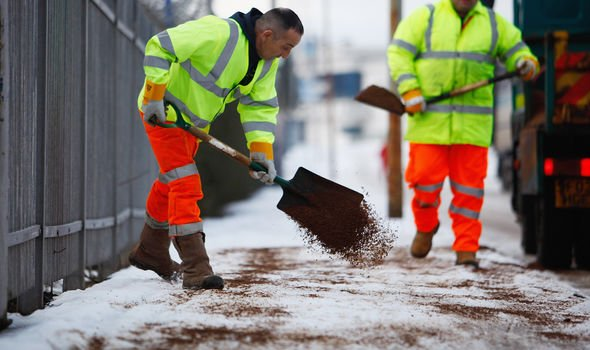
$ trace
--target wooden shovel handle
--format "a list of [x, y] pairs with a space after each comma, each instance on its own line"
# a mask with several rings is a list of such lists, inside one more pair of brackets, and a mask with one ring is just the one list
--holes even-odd
[[519, 75], [519, 71], [517, 69], [516, 71], [510, 72], [496, 76], [492, 78], [476, 82], [459, 88], [449, 92], [432, 98], [426, 99], [426, 103], [429, 104], [435, 103], [449, 98], [463, 94], [467, 92], [475, 90], [481, 87], [495, 83], [502, 80], [509, 79], [515, 77]]

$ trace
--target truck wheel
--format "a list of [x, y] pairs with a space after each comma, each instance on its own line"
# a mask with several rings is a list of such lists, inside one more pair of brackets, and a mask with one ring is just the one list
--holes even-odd
[[538, 236], [537, 255], [538, 262], [544, 267], [550, 269], [570, 269], [572, 260], [572, 240], [575, 227], [575, 222], [567, 212], [551, 207], [546, 210], [548, 204], [543, 201], [540, 201]]
[[590, 236], [589, 231], [587, 226], [583, 224], [584, 218], [588, 218], [590, 214], [588, 211], [584, 210], [578, 214], [578, 225], [576, 225], [578, 230], [575, 235], [574, 240], [574, 255], [577, 268], [586, 270], [590, 270]]
[[535, 196], [527, 195], [522, 195], [520, 206], [521, 212], [521, 228], [522, 232], [521, 243], [523, 249], [526, 254], [536, 254], [537, 250], [536, 223], [538, 215], [536, 215], [537, 200]]

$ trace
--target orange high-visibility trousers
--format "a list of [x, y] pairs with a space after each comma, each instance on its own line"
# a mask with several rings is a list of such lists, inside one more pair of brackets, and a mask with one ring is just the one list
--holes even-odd
[[438, 145], [410, 143], [409, 162], [405, 174], [405, 178], [410, 187], [414, 189], [414, 196], [412, 200], [412, 209], [417, 230], [421, 232], [431, 232], [438, 224], [438, 209], [440, 205], [440, 195], [445, 178], [449, 177], [453, 197], [449, 209], [449, 215], [452, 220], [452, 228], [455, 235], [455, 240], [452, 248], [456, 251], [467, 251], [476, 252], [479, 248], [479, 240], [482, 231], [482, 227], [479, 216], [483, 204], [484, 192], [484, 180], [487, 174], [487, 148], [473, 145]]
[[[187, 132], [179, 128], [166, 128], [150, 125], [144, 121], [144, 127], [159, 167], [159, 174], [152, 186], [147, 198], [146, 207], [148, 224], [155, 228], [161, 228], [168, 227], [170, 236], [186, 235], [204, 231], [199, 207], [197, 203], [203, 196], [201, 180], [194, 159], [198, 149], [198, 140]], [[139, 113], [143, 121], [143, 113]]]

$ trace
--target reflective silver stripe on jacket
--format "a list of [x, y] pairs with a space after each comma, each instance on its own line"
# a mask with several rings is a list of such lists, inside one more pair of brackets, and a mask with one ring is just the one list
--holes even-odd
[[435, 104], [431, 104], [433, 105], [428, 105], [427, 110], [429, 112], [449, 113], [453, 112], [473, 114], [477, 114], [488, 115], [493, 114], [493, 107], [474, 106], [466, 105], [451, 105]]
[[473, 210], [461, 207], [458, 207], [453, 204], [451, 204], [449, 208], [449, 211], [453, 213], [461, 215], [471, 219], [477, 220], [479, 216], [479, 212], [473, 211]]
[[525, 43], [522, 41], [521, 41], [515, 45], [506, 52], [503, 57], [503, 60], [507, 60], [508, 59], [512, 56], [518, 51], [523, 48], [527, 47], [526, 43]]
[[189, 109], [184, 102], [175, 96], [167, 90], [165, 94], [166, 99], [174, 103], [179, 109], [182, 113], [189, 117], [192, 122], [196, 127], [200, 128], [204, 128], [210, 124], [210, 122], [197, 116], [191, 111]]
[[255, 131], [261, 131], [270, 132], [274, 134], [275, 133], [276, 125], [272, 123], [268, 122], [246, 122], [242, 124], [245, 133]]
[[479, 199], [484, 197], [484, 190], [479, 188], [472, 187], [460, 184], [456, 182], [451, 180], [450, 183], [452, 188], [459, 192]]
[[496, 19], [493, 10], [488, 9], [488, 13], [490, 18], [490, 24], [492, 32], [492, 35], [490, 47], [488, 54], [484, 54], [471, 52], [443, 51], [432, 51], [432, 36], [435, 6], [429, 3], [427, 6], [430, 12], [429, 20], [425, 34], [425, 41], [426, 51], [422, 53], [418, 54], [418, 59], [452, 59], [454, 58], [470, 60], [492, 64], [495, 64], [495, 58], [493, 54], [498, 41], [498, 32]]
[[201, 74], [199, 70], [191, 65], [190, 59], [179, 64], [189, 75], [193, 81], [212, 93], [219, 98], [224, 98], [231, 92], [231, 88], [222, 88], [217, 85], [217, 81], [222, 74], [225, 68], [229, 62], [237, 45], [239, 37], [239, 31], [236, 23], [228, 19], [224, 19], [228, 24], [230, 28], [230, 35], [228, 40], [219, 57], [210, 72], [206, 75]]
[[270, 59], [272, 60], [268, 60], [264, 61], [264, 65], [263, 66], [262, 71], [258, 79], [259, 80], [263, 79], [264, 76], [269, 72], [274, 60]]
[[266, 106], [274, 108], [278, 108], [279, 107], [278, 102], [278, 98], [276, 97], [273, 98], [268, 100], [262, 101], [258, 101], [254, 100], [249, 96], [243, 96], [239, 98], [241, 104], [252, 106]]
[[485, 54], [470, 52], [448, 51], [430, 51], [428, 52], [420, 53], [417, 58], [420, 59], [462, 59], [485, 63], [494, 64], [495, 62], [495, 58], [489, 54]]
[[168, 70], [170, 69], [171, 62], [168, 61], [162, 58], [154, 56], [145, 56], [144, 58], [143, 65], [149, 67], [153, 67]]
[[160, 42], [160, 46], [172, 54], [176, 56], [176, 54], [173, 46], [171, 40], [167, 31], [164, 31], [157, 34], [157, 36]]
[[490, 47], [489, 54], [493, 56], [498, 40], [499, 35], [498, 31], [496, 18], [495, 14], [493, 10], [489, 8], [487, 8], [488, 13], [490, 18], [490, 22], [492, 33], [491, 45]]
[[414, 74], [406, 73], [402, 73], [395, 82], [396, 86], [398, 86], [404, 81], [412, 79], [417, 79], [415, 75]]
[[184, 166], [173, 169], [163, 174], [158, 174], [158, 179], [161, 183], [166, 184], [179, 179], [189, 176], [194, 175], [199, 173], [197, 168], [195, 164], [191, 163]]
[[434, 192], [438, 191], [441, 189], [442, 189], [444, 183], [443, 182], [439, 182], [441, 183], [438, 183], [430, 185], [415, 185], [415, 189], [422, 191], [431, 193]]
[[203, 232], [203, 222], [201, 221], [202, 222], [191, 223], [176, 225], [170, 225], [169, 230], [169, 235], [172, 236], [183, 236], [197, 233], [198, 232]]
[[400, 39], [393, 39], [391, 43], [393, 45], [399, 46], [400, 47], [408, 51], [414, 55], [416, 55], [417, 51], [417, 50], [416, 46], [412, 45], [412, 44]]
[[432, 50], [431, 43], [432, 27], [433, 29], [434, 5], [432, 4], [428, 4], [425, 6], [427, 6], [430, 12], [430, 14], [427, 28], [425, 33], [425, 37], [426, 49], [427, 52]]

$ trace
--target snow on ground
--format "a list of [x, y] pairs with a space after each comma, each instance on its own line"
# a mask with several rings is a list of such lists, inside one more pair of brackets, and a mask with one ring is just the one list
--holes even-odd
[[[164, 283], [155, 274], [130, 267], [115, 273], [107, 280], [84, 290], [67, 291], [55, 298], [49, 306], [28, 316], [10, 314], [13, 324], [0, 334], [0, 349], [252, 349], [256, 348], [281, 349], [504, 349], [525, 348], [548, 349], [587, 349], [590, 342], [590, 307], [587, 272], [550, 272], [527, 267], [531, 259], [520, 252], [517, 230], [507, 194], [503, 194], [494, 175], [495, 156], [492, 150], [483, 217], [484, 225], [480, 271], [454, 265], [454, 253], [449, 249], [453, 239], [447, 214], [449, 191], [445, 191], [440, 213], [442, 228], [435, 237], [433, 250], [426, 259], [412, 259], [407, 249], [415, 231], [409, 209], [410, 192], [404, 191], [404, 218], [388, 220], [398, 239], [383, 265], [366, 269], [354, 268], [345, 262], [303, 245], [295, 224], [275, 207], [282, 193], [278, 186], [264, 188], [249, 200], [231, 205], [224, 217], [206, 220], [207, 244], [214, 270], [226, 279], [224, 291], [184, 291], [179, 283]], [[386, 211], [386, 182], [379, 158], [381, 139], [351, 139], [343, 137], [339, 140], [334, 180], [366, 195], [382, 216]], [[284, 177], [289, 178], [300, 165], [325, 177], [330, 171], [322, 148], [312, 143], [293, 148], [286, 157]], [[179, 257], [172, 247], [173, 258]]]

